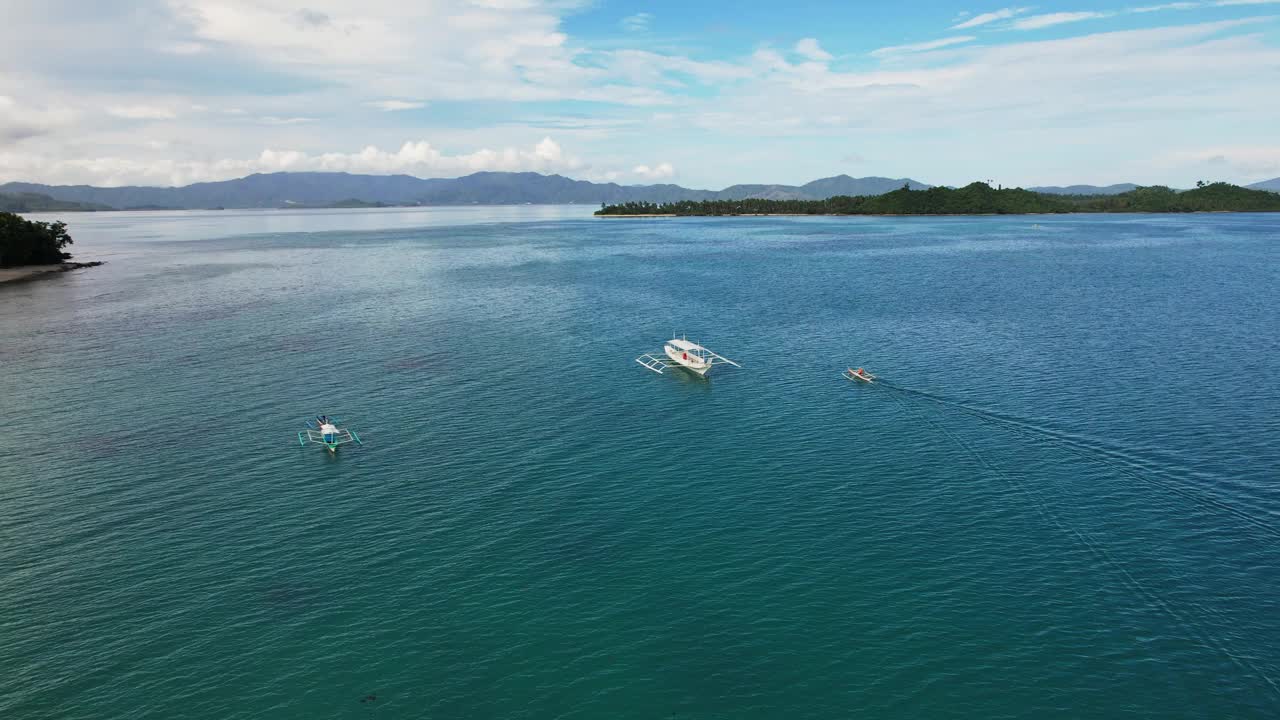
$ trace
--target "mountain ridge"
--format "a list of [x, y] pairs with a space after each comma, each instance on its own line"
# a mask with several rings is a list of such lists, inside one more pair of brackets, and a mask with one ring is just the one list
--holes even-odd
[[0, 212], [22, 213], [31, 212], [70, 211], [95, 211], [112, 210], [109, 206], [91, 204], [69, 201], [58, 200], [47, 195], [35, 193], [16, 193], [10, 194], [0, 193]]
[[[456, 178], [420, 178], [409, 175], [367, 175], [338, 172], [293, 172], [257, 173], [231, 180], [195, 183], [179, 187], [59, 185], [19, 182], [0, 183], [0, 192], [16, 205], [21, 197], [32, 209], [81, 210], [140, 209], [238, 209], [377, 205], [566, 204], [618, 204], [630, 202], [667, 202], [729, 200], [822, 200], [838, 196], [878, 196], [906, 186], [913, 190], [926, 190], [933, 186], [908, 178], [865, 177], [857, 178], [844, 174], [818, 179], [802, 185], [770, 184], [735, 184], [720, 190], [692, 189], [673, 184], [625, 185], [577, 180], [556, 174], [484, 171]], [[1080, 185], [1031, 187], [1032, 192], [1067, 195], [1117, 195], [1139, 187], [1133, 183], [1104, 186]], [[1280, 192], [1280, 177], [1247, 187]], [[33, 201], [38, 196], [48, 200], [42, 204]]]
[[1280, 177], [1262, 181], [1245, 186], [1250, 189], [1271, 191], [1272, 192], [1280, 192]]
[[483, 172], [456, 178], [425, 179], [407, 175], [361, 175], [342, 172], [258, 173], [232, 180], [197, 183], [179, 187], [59, 185], [19, 182], [0, 183], [0, 194], [40, 194], [61, 202], [79, 203], [99, 209], [191, 209], [313, 207], [357, 201], [373, 204], [407, 205], [615, 203], [633, 201], [663, 202], [762, 198], [781, 199], [821, 199], [840, 194], [882, 194], [909, 184], [914, 189], [926, 189], [931, 186], [908, 178], [893, 179], [880, 177], [855, 178], [843, 175], [820, 179], [804, 185], [736, 185], [720, 190], [691, 189], [672, 184], [624, 185], [576, 180], [556, 174]]
[[1031, 191], [1045, 194], [1064, 195], [1114, 195], [1138, 189], [1139, 185], [1132, 183], [1120, 183], [1104, 186], [1087, 185], [1051, 186], [1040, 186], [1025, 188]]

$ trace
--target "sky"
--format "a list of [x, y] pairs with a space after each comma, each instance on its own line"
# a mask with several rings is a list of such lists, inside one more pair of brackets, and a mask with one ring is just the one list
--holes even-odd
[[825, 2], [521, 0], [0, 0], [0, 181], [109, 185], [179, 185], [275, 171], [322, 171], [452, 177], [483, 170], [558, 173], [579, 179], [636, 184], [662, 182], [716, 189], [735, 183], [800, 183], [833, 175], [908, 177], [931, 184], [963, 185], [976, 179], [1017, 186], [1132, 182], [1187, 187], [1202, 179], [1246, 183], [1280, 176], [1280, 0], [1085, 0], [1035, 5], [972, 2]]

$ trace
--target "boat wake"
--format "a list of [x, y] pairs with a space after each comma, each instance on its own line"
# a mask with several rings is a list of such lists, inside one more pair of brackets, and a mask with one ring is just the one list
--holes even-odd
[[[1180, 609], [1133, 574], [1122, 557], [1117, 557], [1103, 540], [1063, 519], [1053, 508], [1052, 504], [1034, 483], [1026, 483], [999, 467], [930, 413], [927, 403], [961, 411], [993, 426], [1007, 429], [1036, 440], [1047, 441], [1080, 458], [1101, 463], [1118, 472], [1166, 489], [1202, 505], [1223, 510], [1272, 536], [1278, 535], [1273, 528], [1247, 513], [1213, 498], [1209, 498], [1143, 474], [1120, 463], [1139, 464], [1139, 460], [1097, 443], [1091, 443], [1027, 421], [974, 407], [931, 394], [881, 382], [880, 386], [905, 413], [913, 414], [947, 437], [979, 464], [1024, 497], [1044, 520], [1075, 541], [1112, 571], [1134, 596], [1171, 618], [1191, 636], [1207, 647], [1212, 648], [1243, 672], [1259, 678], [1280, 698], [1280, 686], [1265, 669], [1250, 661], [1247, 654], [1239, 652], [1210, 628], [1203, 618], [1203, 608]], [[926, 401], [913, 404], [911, 398]]]
[[1108, 446], [1097, 440], [1046, 427], [1021, 418], [976, 407], [930, 393], [890, 384], [882, 381], [880, 386], [898, 395], [927, 402], [967, 414], [994, 427], [998, 427], [1030, 439], [1047, 443], [1064, 452], [1093, 463], [1100, 464], [1119, 474], [1171, 493], [1205, 508], [1230, 515], [1268, 537], [1272, 541], [1280, 540], [1280, 530], [1270, 521], [1208, 494], [1204, 489], [1194, 489], [1186, 486], [1185, 481], [1149, 460], [1135, 456], [1125, 451]]

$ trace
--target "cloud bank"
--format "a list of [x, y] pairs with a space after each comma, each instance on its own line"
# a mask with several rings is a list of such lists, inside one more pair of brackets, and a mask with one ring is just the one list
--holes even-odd
[[[652, 15], [563, 0], [442, 0], [415, 4], [389, 0], [104, 0], [91, 6], [66, 0], [10, 4], [0, 28], [0, 180], [173, 184], [284, 169], [406, 172], [427, 177], [508, 168], [651, 181], [680, 176], [691, 184], [722, 186], [751, 177], [797, 182], [845, 170], [839, 159], [875, 147], [878, 174], [921, 176], [933, 182], [967, 182], [977, 166], [1015, 182], [1091, 180], [1080, 175], [1100, 166], [1127, 179], [1174, 182], [1197, 171], [1203, 137], [1231, 137], [1240, 147], [1271, 147], [1280, 101], [1269, 89], [1280, 69], [1276, 20], [1262, 13], [1274, 0], [1182, 1], [1128, 8], [1040, 13], [1015, 5], [956, 18], [951, 27], [970, 32], [937, 37], [937, 26], [875, 44], [834, 24], [820, 36], [778, 28], [737, 29], [724, 41], [655, 38]], [[569, 13], [592, 19], [575, 35], [565, 29]], [[1246, 163], [1225, 154], [1241, 172], [1266, 172], [1267, 163]], [[59, 53], [46, 52], [50, 36], [60, 37]]]

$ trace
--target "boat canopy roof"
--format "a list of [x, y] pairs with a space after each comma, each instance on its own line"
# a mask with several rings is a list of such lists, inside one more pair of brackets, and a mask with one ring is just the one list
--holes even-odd
[[667, 342], [672, 346], [685, 351], [698, 350], [706, 350], [701, 346], [685, 339], [672, 339]]

